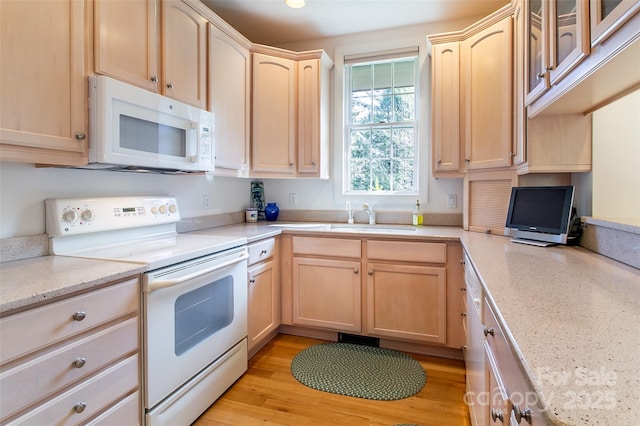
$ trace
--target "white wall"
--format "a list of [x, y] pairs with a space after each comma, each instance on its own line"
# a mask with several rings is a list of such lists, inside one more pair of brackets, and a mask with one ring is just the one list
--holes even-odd
[[593, 216], [601, 218], [611, 218], [640, 223], [640, 90], [636, 91], [593, 113]]
[[[0, 238], [43, 234], [45, 230], [44, 199], [49, 198], [142, 195], [168, 195], [176, 197], [183, 217], [191, 217], [242, 210], [248, 206], [250, 198], [250, 181], [245, 179], [222, 178], [204, 175], [165, 175], [70, 169], [46, 168], [35, 168], [33, 164], [0, 162]], [[203, 197], [206, 193], [211, 195], [213, 201], [211, 210], [203, 210]]]

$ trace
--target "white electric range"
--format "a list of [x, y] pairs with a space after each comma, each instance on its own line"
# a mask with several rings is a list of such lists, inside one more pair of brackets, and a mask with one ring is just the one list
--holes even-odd
[[147, 426], [190, 424], [247, 370], [247, 242], [246, 237], [178, 234], [175, 226], [181, 217], [175, 197], [123, 197], [46, 199], [46, 222], [51, 254], [145, 264], [149, 270], [142, 275], [142, 326], [144, 419]]

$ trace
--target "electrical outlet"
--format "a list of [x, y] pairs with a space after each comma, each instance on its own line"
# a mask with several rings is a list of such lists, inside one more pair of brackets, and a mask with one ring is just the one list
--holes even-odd
[[457, 195], [455, 194], [448, 194], [447, 197], [447, 208], [452, 209], [458, 208], [457, 207]]
[[297, 202], [297, 194], [295, 193], [289, 193], [289, 206], [296, 206]]
[[203, 208], [204, 210], [208, 210], [212, 209], [212, 202], [211, 195], [207, 194], [206, 194], [204, 195], [203, 196]]

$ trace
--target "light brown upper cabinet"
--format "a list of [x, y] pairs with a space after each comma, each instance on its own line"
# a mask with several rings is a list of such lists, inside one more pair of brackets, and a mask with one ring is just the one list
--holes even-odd
[[432, 93], [433, 105], [431, 109], [432, 117], [432, 165], [433, 175], [439, 177], [458, 177], [463, 175], [460, 162], [461, 145], [460, 130], [460, 42], [450, 42], [449, 43], [435, 44], [432, 48]]
[[242, 177], [247, 177], [249, 170], [250, 110], [251, 58], [249, 50], [224, 32], [213, 25], [209, 23], [209, 95], [210, 109], [215, 115], [215, 174]]
[[590, 9], [591, 29], [590, 34], [592, 47], [600, 43], [619, 28], [625, 21], [640, 10], [640, 0], [590, 0]]
[[61, 165], [84, 165], [88, 162], [87, 127], [87, 85], [85, 69], [85, 2], [72, 0], [60, 1], [0, 1], [0, 85], [2, 92], [0, 99], [0, 160]]
[[296, 127], [296, 85], [297, 67], [296, 61], [258, 53], [254, 53], [253, 57], [252, 132], [252, 172], [275, 173], [279, 175], [295, 175], [296, 169], [295, 159]]
[[117, 79], [128, 82], [200, 108], [206, 108], [207, 86], [206, 64], [207, 44], [207, 20], [188, 5], [180, 1], [167, 1], [149, 0], [130, 2], [96, 0], [94, 7], [95, 73], [109, 75]]
[[533, 0], [525, 0], [527, 38], [525, 45], [525, 55], [526, 59], [525, 76], [527, 90], [525, 99], [527, 105], [533, 102], [552, 86], [563, 78], [582, 60], [590, 53], [589, 36], [589, 21], [588, 4], [586, 0], [555, 0], [551, 1]]
[[511, 166], [512, 144], [512, 122], [513, 118], [512, 101], [513, 74], [512, 57], [512, 18], [508, 16], [466, 39], [462, 44], [464, 95], [464, 119], [465, 161], [467, 170], [506, 167]]
[[252, 70], [252, 112], [251, 175], [262, 177], [312, 177], [325, 179], [329, 177], [330, 72], [333, 66], [332, 62], [322, 50], [299, 53], [278, 50], [272, 54], [270, 48], [261, 46], [253, 53]]

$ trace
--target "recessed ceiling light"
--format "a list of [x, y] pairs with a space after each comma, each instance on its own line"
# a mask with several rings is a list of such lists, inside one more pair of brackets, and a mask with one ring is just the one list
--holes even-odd
[[305, 0], [285, 0], [285, 2], [289, 7], [294, 8], [301, 8], [305, 6]]

